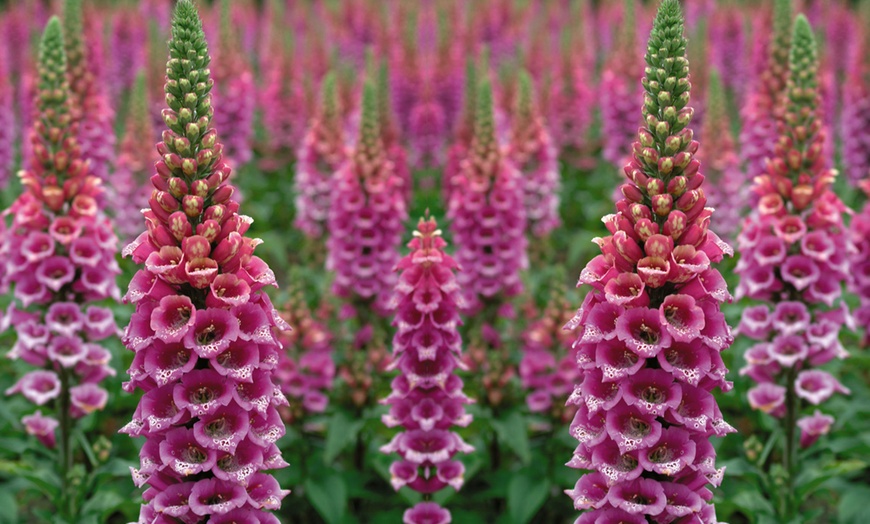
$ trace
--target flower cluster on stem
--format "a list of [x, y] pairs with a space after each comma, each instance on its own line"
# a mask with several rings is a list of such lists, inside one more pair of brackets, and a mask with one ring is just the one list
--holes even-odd
[[[428, 501], [431, 494], [448, 486], [458, 490], [463, 484], [464, 464], [454, 458], [458, 452], [468, 453], [474, 450], [452, 428], [467, 426], [473, 418], [465, 410], [465, 405], [472, 401], [463, 393], [463, 382], [454, 372], [459, 365], [462, 343], [458, 328], [461, 323], [459, 315], [462, 299], [455, 272], [459, 267], [456, 261], [443, 251], [446, 245], [433, 218], [421, 219], [410, 243], [410, 253], [401, 259], [396, 267], [401, 273], [396, 289], [397, 310], [393, 326], [397, 327], [393, 340], [393, 366], [401, 371], [392, 382], [392, 393], [381, 402], [390, 406], [389, 412], [382, 417], [385, 426], [403, 428], [381, 451], [387, 453], [396, 453], [401, 457], [390, 466], [391, 484], [397, 490], [405, 486], [423, 494]], [[405, 524], [450, 523], [449, 512], [433, 502], [423, 502], [406, 511], [404, 517]]]
[[120, 431], [145, 438], [140, 454], [140, 468], [131, 470], [136, 486], [147, 485], [139, 520], [140, 524], [176, 521], [191, 523], [278, 523], [278, 519], [266, 510], [277, 509], [286, 493], [266, 470], [286, 466], [275, 443], [286, 432], [277, 408], [288, 402], [271, 378], [282, 348], [275, 331], [289, 328], [273, 307], [263, 288], [276, 282], [267, 264], [252, 253], [260, 240], [244, 236], [252, 220], [240, 214], [233, 187], [226, 182], [231, 172], [222, 155], [223, 150], [212, 122], [210, 59], [200, 19], [192, 0], [180, 0], [174, 12], [165, 90], [166, 109], [161, 113], [167, 128], [157, 146], [160, 157], [151, 181], [154, 188], [145, 215], [147, 229], [123, 252], [143, 267], [134, 275], [125, 298], [136, 307], [122, 340], [135, 354], [124, 389], [129, 392], [141, 390], [143, 394], [131, 421]]
[[333, 176], [332, 194], [328, 217], [327, 268], [335, 273], [332, 290], [335, 295], [351, 302], [363, 302], [381, 315], [387, 315], [391, 309], [389, 304], [396, 278], [392, 269], [399, 257], [398, 249], [407, 215], [403, 182], [384, 149], [381, 132], [376, 87], [370, 78], [364, 85], [359, 137], [352, 152]]
[[597, 240], [602, 252], [583, 269], [578, 283], [592, 288], [568, 328], [578, 328], [577, 361], [584, 377], [567, 401], [578, 408], [569, 432], [580, 442], [568, 466], [593, 471], [582, 476], [569, 494], [578, 510], [586, 510], [577, 523], [624, 523], [717, 522], [708, 484], [719, 485], [724, 471], [715, 467], [716, 454], [709, 439], [734, 431], [723, 419], [711, 390], [731, 388], [720, 352], [733, 341], [719, 305], [730, 298], [723, 277], [713, 266], [731, 251], [709, 228], [712, 210], [705, 207], [704, 179], [695, 156], [699, 146], [689, 126], [694, 111], [688, 106], [691, 87], [681, 11], [678, 0], [662, 1], [649, 39], [644, 79], [643, 120], [630, 162], [623, 169], [629, 181], [621, 187], [624, 198], [616, 203], [617, 213], [603, 218], [611, 235]]
[[833, 418], [818, 411], [798, 419], [806, 405], [818, 406], [837, 392], [848, 393], [835, 377], [818, 367], [836, 358], [848, 356], [838, 339], [841, 326], [852, 323], [848, 308], [843, 301], [836, 306], [849, 273], [849, 239], [843, 220], [844, 206], [830, 188], [836, 173], [825, 167], [824, 148], [826, 133], [819, 110], [818, 61], [812, 28], [802, 14], [795, 21], [790, 54], [790, 71], [783, 114], [779, 124], [779, 138], [763, 175], [756, 177], [753, 190], [758, 199], [756, 210], [745, 222], [737, 243], [742, 257], [736, 271], [742, 278], [735, 294], [763, 302], [745, 309], [739, 327], [740, 333], [760, 342], [746, 351], [746, 366], [740, 371], [759, 383], [748, 392], [749, 403], [754, 408], [781, 419], [785, 435], [783, 460], [788, 482], [785, 498], [776, 509], [785, 522], [794, 516], [799, 502], [793, 495], [793, 481], [797, 471], [797, 429], [801, 429], [800, 446], [807, 447], [830, 429]]
[[[60, 21], [52, 17], [46, 28], [40, 46], [34, 122], [29, 136], [33, 152], [29, 169], [19, 172], [24, 191], [2, 215], [0, 226], [0, 289], [7, 291], [13, 286], [13, 300], [0, 324], [0, 331], [13, 326], [19, 336], [6, 357], [22, 360], [39, 369], [24, 374], [6, 393], [19, 393], [42, 409], [53, 407], [53, 413], [43, 414], [41, 410], [22, 419], [26, 431], [51, 449], [58, 444], [57, 429], [60, 437], [60, 475], [65, 481], [73, 462], [71, 438], [74, 420], [105, 407], [109, 393], [98, 385], [106, 377], [116, 373], [109, 364], [110, 352], [96, 343], [119, 333], [111, 310], [96, 303], [121, 299], [114, 278], [120, 272], [116, 262], [117, 238], [100, 205], [103, 190], [100, 180], [90, 173], [77, 139], [77, 124], [72, 117], [72, 97], [67, 79], [67, 67]], [[68, 499], [59, 510], [66, 517]]]

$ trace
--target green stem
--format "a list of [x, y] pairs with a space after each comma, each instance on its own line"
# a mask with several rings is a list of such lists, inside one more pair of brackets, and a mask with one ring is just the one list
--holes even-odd
[[797, 439], [796, 428], [799, 403], [795, 390], [797, 370], [794, 366], [787, 371], [786, 378], [786, 413], [784, 421], [785, 426], [784, 449], [783, 463], [786, 476], [786, 481], [783, 498], [784, 502], [783, 515], [785, 522], [789, 522], [794, 518], [797, 509], [796, 498], [794, 494], [794, 481], [797, 463]]
[[70, 489], [71, 485], [68, 478], [73, 466], [73, 460], [71, 448], [72, 424], [70, 389], [70, 380], [69, 373], [65, 368], [61, 368], [59, 373], [61, 384], [61, 390], [58, 402], [58, 411], [60, 434], [60, 476], [62, 485], [61, 500], [58, 508], [61, 515], [71, 518], [72, 494]]

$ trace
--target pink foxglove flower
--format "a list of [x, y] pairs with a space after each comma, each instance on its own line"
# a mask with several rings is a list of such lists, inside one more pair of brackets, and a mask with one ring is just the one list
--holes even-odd
[[509, 141], [505, 154], [520, 171], [523, 189], [523, 197], [527, 220], [528, 233], [531, 239], [545, 237], [560, 224], [559, 211], [559, 200], [560, 178], [557, 151], [550, 135], [535, 105], [533, 88], [531, 79], [527, 73], [521, 72], [519, 90], [512, 120]]
[[312, 118], [297, 155], [296, 173], [294, 179], [296, 197], [295, 202], [297, 212], [294, 225], [310, 238], [321, 238], [325, 235], [331, 200], [333, 176], [348, 156], [342, 126], [342, 116], [336, 89], [336, 79], [334, 73], [330, 73], [324, 78], [319, 109], [316, 116]]
[[139, 523], [153, 522], [168, 515], [186, 522], [279, 522], [268, 510], [277, 509], [286, 493], [265, 470], [286, 466], [275, 443], [286, 432], [277, 408], [288, 402], [271, 378], [282, 350], [275, 331], [288, 329], [262, 288], [275, 284], [275, 276], [263, 260], [252, 254], [259, 241], [245, 236], [251, 220], [239, 214], [239, 205], [233, 198], [234, 187], [226, 183], [231, 171], [222, 156], [223, 148], [212, 125], [210, 58], [200, 19], [191, 0], [180, 0], [175, 11], [167, 66], [165, 123], [167, 127], [157, 148], [161, 158], [151, 179], [154, 190], [144, 217], [148, 229], [124, 250], [141, 267], [130, 284], [126, 297], [136, 308], [122, 340], [135, 354], [124, 389], [129, 392], [140, 390], [144, 393], [131, 421], [120, 431], [146, 439], [140, 454], [140, 468], [131, 470], [136, 486], [149, 485], [144, 494]]
[[[464, 406], [472, 401], [463, 393], [463, 382], [454, 372], [458, 366], [463, 342], [457, 329], [461, 323], [459, 316], [462, 298], [454, 273], [458, 268], [457, 262], [443, 251], [446, 243], [441, 237], [435, 219], [421, 219], [409, 245], [411, 252], [399, 261], [396, 268], [402, 272], [396, 287], [397, 310], [393, 324], [397, 329], [393, 340], [394, 356], [393, 366], [401, 371], [393, 381], [391, 394], [381, 402], [390, 406], [389, 412], [381, 418], [388, 427], [402, 427], [401, 431], [380, 451], [399, 454], [399, 458], [390, 467], [392, 486], [397, 490], [405, 486], [424, 494], [431, 494], [448, 486], [458, 491], [463, 484], [464, 464], [454, 458], [458, 452], [468, 453], [474, 450], [452, 428], [467, 426], [473, 419]], [[405, 513], [404, 522], [411, 524], [427, 524], [450, 521], [449, 512], [433, 503], [416, 505]]]
[[[617, 213], [603, 219], [611, 235], [597, 240], [602, 251], [581, 273], [579, 282], [592, 288], [575, 317], [566, 326], [578, 329], [577, 361], [585, 377], [567, 401], [578, 408], [569, 432], [580, 442], [568, 466], [589, 470], [568, 493], [578, 510], [588, 510], [576, 521], [581, 524], [607, 522], [673, 522], [682, 519], [711, 524], [717, 522], [708, 484], [719, 485], [724, 471], [715, 467], [715, 454], [709, 439], [735, 431], [723, 419], [711, 391], [717, 388], [728, 390], [732, 385], [725, 380], [726, 369], [720, 353], [733, 341], [719, 305], [730, 298], [721, 274], [712, 266], [732, 251], [708, 227], [712, 211], [705, 207], [704, 179], [695, 155], [700, 145], [692, 139], [689, 72], [679, 1], [664, 0], [659, 7], [648, 44], [643, 113], [645, 125], [639, 129], [631, 160], [623, 169], [629, 181], [621, 187], [624, 198], [616, 203]], [[655, 78], [674, 79], [660, 84]]]
[[754, 177], [764, 172], [766, 159], [772, 155], [777, 139], [777, 122], [781, 116], [781, 99], [784, 94], [788, 73], [788, 57], [791, 35], [792, 9], [790, 0], [776, 0], [773, 18], [773, 30], [768, 46], [765, 66], [759, 73], [745, 100], [741, 113], [743, 123], [740, 138], [740, 149], [747, 180], [751, 181]]
[[106, 84], [102, 72], [104, 59], [102, 48], [102, 25], [88, 16], [88, 24], [83, 24], [82, 4], [81, 0], [66, 0], [63, 21], [70, 87], [73, 94], [72, 119], [77, 125], [78, 138], [82, 151], [82, 157], [90, 162], [90, 172], [107, 183], [112, 166], [115, 153], [114, 112], [109, 103], [105, 89]]
[[[857, 324], [864, 327], [864, 335], [863, 342], [864, 346], [870, 345], [870, 293], [870, 205], [865, 205], [862, 212], [854, 216], [850, 225], [850, 233], [855, 250], [850, 257], [850, 289], [860, 298], [860, 305], [855, 312]], [[863, 180], [862, 186], [866, 193], [870, 195], [870, 178]]]
[[388, 314], [395, 278], [392, 269], [399, 257], [398, 248], [407, 215], [403, 183], [384, 149], [381, 133], [377, 96], [373, 82], [369, 79], [364, 86], [359, 137], [353, 151], [333, 176], [332, 193], [328, 219], [327, 268], [336, 274], [332, 287], [333, 293], [347, 301], [362, 302], [382, 315]]
[[[40, 47], [38, 92], [35, 101], [35, 120], [30, 136], [33, 154], [29, 169], [20, 173], [24, 191], [3, 214], [4, 223], [11, 216], [11, 226], [0, 233], [0, 289], [12, 289], [14, 301], [0, 324], [0, 329], [14, 327], [19, 337], [7, 355], [42, 369], [26, 373], [6, 394], [19, 393], [44, 409], [22, 420], [28, 432], [51, 448], [59, 441], [66, 464], [70, 464], [71, 419], [81, 417], [105, 406], [107, 392], [97, 384], [115, 371], [109, 366], [110, 353], [96, 343], [118, 333], [111, 310], [93, 303], [121, 299], [114, 278], [120, 272], [115, 259], [117, 239], [99, 203], [103, 192], [100, 181], [89, 172], [76, 138], [77, 123], [72, 120], [72, 95], [66, 79], [67, 66], [60, 22], [54, 17], [46, 28]], [[60, 439], [54, 435], [59, 423], [62, 429]]]
[[448, 206], [448, 217], [452, 220], [451, 228], [456, 244], [456, 259], [464, 269], [457, 277], [465, 299], [468, 312], [478, 311], [487, 302], [509, 299], [521, 293], [523, 288], [520, 272], [527, 267], [526, 215], [523, 200], [523, 182], [516, 167], [502, 152], [496, 140], [493, 112], [492, 92], [488, 80], [483, 80], [478, 88], [474, 134], [467, 158], [461, 161], [458, 172], [454, 175], [453, 188]]
[[[791, 477], [797, 473], [795, 431], [801, 429], [800, 445], [810, 445], [830, 428], [830, 418], [819, 413], [798, 419], [808, 406], [818, 406], [836, 393], [848, 394], [848, 390], [831, 374], [818, 368], [834, 359], [848, 356], [838, 338], [841, 327], [853, 325], [848, 307], [841, 297], [842, 288], [849, 277], [849, 238], [842, 218], [846, 208], [830, 188], [836, 173], [825, 167], [824, 147], [826, 130], [821, 117], [818, 73], [819, 65], [813, 33], [805, 17], [800, 14], [794, 25], [790, 55], [790, 74], [785, 92], [784, 114], [779, 124], [780, 138], [762, 176], [757, 177], [753, 190], [759, 199], [756, 210], [746, 221], [738, 241], [742, 257], [736, 271], [743, 278], [736, 295], [763, 301], [761, 305], [746, 309], [740, 325], [740, 332], [759, 342], [746, 352], [746, 366], [740, 371], [759, 383], [748, 392], [751, 406], [782, 420], [785, 433], [783, 458], [786, 474]], [[789, 504], [782, 518], [786, 521], [796, 508]]]
[[274, 377], [291, 404], [283, 413], [285, 420], [289, 423], [302, 418], [305, 414], [320, 413], [326, 409], [329, 401], [328, 394], [336, 374], [336, 368], [333, 359], [333, 337], [325, 325], [314, 317], [305, 303], [305, 299], [300, 293], [293, 296], [282, 313], [282, 317], [288, 324], [296, 326], [294, 330], [283, 332], [279, 337], [287, 351], [279, 354], [279, 363]]
[[[848, 180], [854, 187], [861, 181], [870, 177], [870, 63], [863, 52], [856, 52], [843, 89], [843, 104], [840, 124], [841, 129], [843, 162]], [[870, 34], [866, 34], [863, 41], [870, 43]], [[859, 49], [866, 49], [865, 45]]]

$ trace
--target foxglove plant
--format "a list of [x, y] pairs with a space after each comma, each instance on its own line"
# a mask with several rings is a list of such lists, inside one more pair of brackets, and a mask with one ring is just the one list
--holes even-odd
[[[389, 412], [381, 417], [386, 426], [403, 428], [387, 445], [381, 447], [381, 452], [398, 454], [400, 458], [390, 465], [391, 484], [397, 491], [405, 485], [427, 497], [448, 486], [458, 491], [463, 484], [464, 464], [454, 458], [458, 452], [467, 453], [474, 451], [452, 428], [468, 426], [473, 418], [464, 409], [471, 401], [463, 392], [463, 381], [455, 374], [462, 348], [462, 342], [458, 329], [461, 322], [459, 314], [462, 300], [459, 284], [454, 274], [459, 267], [456, 261], [443, 251], [446, 245], [433, 218], [421, 219], [408, 247], [412, 251], [398, 262], [396, 269], [402, 272], [395, 289], [397, 306], [394, 324], [396, 331], [393, 339], [394, 365], [401, 373], [393, 379], [391, 394], [381, 402], [390, 406]], [[403, 520], [406, 524], [450, 523], [450, 512], [432, 502], [423, 502], [406, 511]]]
[[126, 297], [136, 308], [122, 340], [135, 354], [124, 390], [144, 392], [131, 421], [121, 431], [133, 437], [144, 436], [139, 469], [131, 469], [135, 485], [146, 485], [139, 520], [141, 524], [174, 520], [191, 523], [280, 522], [268, 510], [277, 509], [286, 493], [266, 470], [286, 466], [275, 443], [286, 431], [277, 408], [288, 402], [271, 378], [282, 348], [274, 332], [289, 328], [276, 311], [262, 288], [276, 283], [273, 272], [253, 253], [260, 240], [243, 236], [252, 221], [239, 213], [233, 186], [226, 183], [231, 171], [222, 156], [223, 148], [212, 125], [210, 59], [201, 21], [192, 0], [180, 0], [175, 10], [166, 73], [164, 120], [167, 128], [157, 147], [160, 157], [151, 180], [154, 188], [145, 217], [147, 229], [123, 251], [137, 264], [144, 264], [131, 281]]
[[[843, 105], [840, 123], [841, 127], [843, 161], [848, 181], [853, 186], [857, 186], [860, 181], [870, 177], [870, 63], [863, 52], [855, 54], [848, 75], [848, 80], [843, 87]], [[864, 36], [864, 41], [870, 44], [870, 34]], [[870, 9], [868, 9], [868, 18], [870, 18]]]
[[136, 238], [141, 230], [141, 210], [147, 207], [151, 191], [148, 181], [153, 169], [151, 161], [154, 143], [158, 140], [150, 114], [150, 107], [144, 73], [140, 72], [136, 79], [131, 92], [125, 130], [117, 160], [117, 166], [112, 178], [113, 196], [125, 204], [117, 207], [115, 214], [115, 224], [120, 235], [128, 242]]
[[523, 182], [517, 169], [501, 150], [496, 139], [493, 111], [492, 91], [488, 79], [483, 79], [477, 89], [474, 132], [467, 158], [462, 160], [452, 182], [453, 186], [448, 206], [448, 216], [451, 220], [451, 231], [456, 243], [456, 259], [464, 270], [457, 276], [465, 301], [465, 311], [472, 313], [481, 310], [485, 303], [499, 303], [516, 296], [522, 292], [523, 288], [520, 272], [527, 267], [526, 215], [523, 200]]
[[766, 159], [772, 156], [777, 139], [777, 121], [782, 117], [782, 101], [788, 76], [788, 66], [792, 18], [792, 0], [776, 0], [774, 4], [773, 32], [767, 49], [766, 65], [755, 80], [755, 84], [748, 95], [741, 112], [742, 126], [740, 137], [740, 149], [747, 180], [751, 181], [755, 176], [764, 172]]
[[[73, 463], [72, 436], [75, 420], [105, 407], [109, 393], [98, 385], [105, 377], [116, 374], [109, 364], [110, 352], [96, 343], [119, 333], [111, 310], [96, 303], [121, 299], [114, 278], [120, 272], [115, 259], [117, 240], [99, 202], [103, 190], [99, 179], [91, 174], [77, 141], [77, 124], [72, 118], [72, 96], [67, 79], [67, 67], [60, 21], [55, 17], [48, 23], [40, 45], [34, 124], [30, 136], [33, 154], [29, 169], [19, 173], [24, 191], [2, 215], [0, 230], [0, 290], [7, 291], [12, 287], [14, 300], [0, 323], [0, 332], [12, 326], [19, 337], [6, 357], [23, 360], [37, 369], [24, 375], [6, 393], [19, 393], [42, 409], [22, 419], [26, 431], [51, 449], [60, 443], [60, 476], [65, 484]], [[71, 517], [70, 487], [65, 485], [59, 511], [65, 517]]]
[[333, 176], [348, 156], [345, 145], [342, 126], [342, 117], [336, 90], [336, 81], [334, 73], [329, 73], [323, 80], [320, 107], [316, 115], [311, 121], [297, 156], [296, 173], [294, 178], [295, 202], [297, 212], [294, 225], [310, 238], [321, 238], [325, 236], [330, 207]]
[[484, 53], [480, 65], [476, 66], [473, 60], [469, 58], [466, 62], [464, 78], [465, 82], [462, 111], [453, 133], [453, 140], [447, 151], [443, 173], [442, 188], [445, 201], [449, 203], [456, 184], [454, 178], [458, 176], [462, 163], [470, 153], [472, 139], [474, 134], [475, 122], [477, 112], [478, 76], [489, 76], [488, 58]]
[[511, 121], [511, 129], [507, 149], [505, 154], [520, 172], [524, 196], [523, 198], [527, 220], [527, 227], [530, 238], [544, 238], [561, 223], [558, 211], [560, 178], [557, 151], [549, 133], [536, 107], [531, 77], [524, 70], [519, 76], [519, 90], [514, 111]]
[[83, 25], [81, 0], [65, 0], [63, 21], [70, 88], [72, 92], [72, 121], [77, 125], [78, 139], [84, 159], [90, 162], [90, 171], [104, 182], [108, 180], [108, 175], [111, 170], [115, 153], [114, 112], [109, 104], [102, 80], [97, 74], [102, 67], [101, 47], [97, 46], [94, 39], [103, 36], [93, 28], [87, 28]]
[[584, 378], [567, 401], [578, 408], [569, 432], [580, 442], [568, 466], [590, 470], [567, 492], [577, 510], [586, 510], [577, 523], [717, 522], [708, 484], [719, 485], [724, 469], [715, 469], [715, 452], [709, 439], [735, 431], [723, 419], [711, 391], [731, 389], [720, 353], [733, 341], [719, 305], [730, 298], [722, 275], [712, 266], [732, 251], [708, 227], [713, 210], [705, 207], [704, 179], [695, 156], [699, 146], [689, 126], [694, 111], [688, 106], [691, 86], [679, 0], [664, 0], [659, 6], [647, 47], [642, 113], [644, 122], [624, 171], [629, 181], [621, 187], [624, 198], [616, 203], [617, 213], [603, 218], [611, 236], [596, 240], [603, 251], [582, 270], [579, 283], [592, 287], [579, 311], [566, 327], [581, 330], [575, 345]]
[[710, 59], [713, 65], [721, 74], [721, 80], [727, 90], [734, 94], [736, 100], [742, 101], [747, 86], [745, 73], [748, 69], [747, 36], [745, 28], [744, 14], [730, 5], [726, 4], [718, 8], [711, 18], [710, 29]]
[[367, 309], [371, 308], [381, 316], [385, 316], [392, 310], [389, 303], [396, 277], [391, 271], [399, 257], [398, 248], [407, 215], [403, 183], [384, 149], [380, 128], [380, 122], [376, 88], [372, 80], [367, 80], [363, 89], [362, 111], [359, 135], [353, 151], [334, 175], [328, 219], [327, 269], [335, 273], [332, 290], [336, 296]]
[[708, 185], [708, 205], [716, 210], [712, 223], [715, 229], [728, 238], [733, 238], [740, 221], [748, 192], [743, 182], [740, 164], [731, 130], [731, 125], [723, 83], [718, 71], [714, 70], [709, 80], [705, 116], [701, 132], [705, 145], [705, 159], [707, 163]]
[[798, 419], [806, 405], [818, 406], [837, 392], [849, 393], [832, 374], [817, 368], [832, 360], [848, 356], [838, 339], [840, 328], [851, 320], [845, 301], [835, 306], [849, 273], [847, 253], [850, 247], [842, 216], [845, 208], [830, 188], [836, 172], [826, 168], [823, 152], [826, 133], [819, 109], [818, 62], [812, 28], [802, 14], [795, 21], [790, 54], [790, 74], [786, 90], [785, 111], [779, 125], [780, 137], [764, 174], [756, 178], [753, 190], [758, 198], [757, 209], [746, 221], [738, 240], [741, 258], [736, 271], [742, 278], [735, 294], [762, 302], [744, 310], [739, 329], [742, 334], [760, 342], [745, 353], [747, 364], [741, 371], [759, 384], [747, 392], [751, 407], [780, 419], [784, 432], [783, 464], [787, 479], [776, 508], [781, 521], [790, 521], [798, 510], [799, 502], [794, 495], [797, 454], [797, 428], [801, 430], [800, 446], [807, 447], [830, 429], [834, 419], [819, 412]]

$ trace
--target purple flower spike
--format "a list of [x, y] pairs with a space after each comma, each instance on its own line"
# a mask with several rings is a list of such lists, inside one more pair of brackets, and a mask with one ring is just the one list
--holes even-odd
[[[787, 94], [772, 114], [778, 121], [776, 129], [779, 136], [764, 163], [754, 174], [754, 211], [746, 220], [738, 242], [742, 253], [737, 270], [742, 280], [737, 294], [765, 302], [744, 311], [739, 332], [761, 343], [746, 351], [747, 365], [739, 372], [759, 383], [747, 393], [750, 405], [789, 424], [799, 419], [801, 428], [800, 446], [809, 446], [831, 426], [820, 417], [800, 417], [806, 407], [820, 405], [836, 393], [848, 394], [849, 390], [828, 372], [816, 368], [834, 359], [849, 356], [838, 339], [843, 327], [853, 328], [849, 308], [841, 296], [844, 285], [855, 281], [855, 271], [849, 269], [849, 254], [860, 251], [853, 242], [861, 242], [863, 238], [848, 235], [843, 216], [849, 211], [831, 189], [836, 173], [830, 168], [829, 137], [821, 105], [819, 63], [814, 34], [805, 17], [799, 16], [793, 24], [791, 53], [779, 53], [782, 58], [789, 56], [789, 70], [783, 69], [784, 59], [776, 67], [776, 73], [782, 79], [775, 84]], [[784, 12], [777, 15], [775, 46], [782, 50], [789, 38], [784, 29], [791, 21], [791, 13]], [[793, 457], [798, 443], [796, 437], [784, 440], [783, 457]], [[817, 420], [821, 426], [818, 432], [803, 430]], [[794, 428], [783, 428], [786, 435], [795, 435]], [[798, 471], [801, 465], [791, 463], [791, 471]], [[788, 7], [789, 3], [781, 2], [778, 7]], [[858, 217], [851, 222], [860, 225]]]
[[[147, 485], [140, 517], [142, 522], [278, 523], [269, 511], [277, 509], [286, 493], [265, 470], [287, 467], [274, 443], [286, 432], [278, 410], [288, 402], [272, 380], [282, 347], [275, 332], [289, 328], [262, 290], [276, 281], [273, 271], [253, 253], [260, 241], [244, 236], [252, 221], [241, 214], [228, 178], [232, 175], [212, 124], [213, 103], [209, 91], [184, 88], [186, 96], [167, 95], [163, 119], [168, 129], [164, 130], [147, 210], [143, 211], [148, 227], [124, 252], [140, 265], [125, 298], [136, 306], [122, 341], [135, 353], [124, 388], [128, 393], [140, 389], [145, 393], [130, 423], [120, 431], [144, 438], [138, 470], [131, 470], [137, 487]], [[196, 8], [191, 0], [180, 0], [175, 8], [166, 87], [210, 84], [209, 53]], [[232, 93], [250, 74], [239, 70], [239, 78], [233, 78], [234, 60], [223, 50], [222, 76], [221, 99], [236, 116], [246, 111], [239, 100], [252, 94]], [[234, 155], [243, 160], [249, 147], [243, 119], [237, 136], [229, 135]], [[188, 118], [190, 104], [211, 109], [200, 112], [195, 123]], [[94, 312], [92, 329], [98, 333], [101, 315]], [[179, 60], [187, 61], [184, 68], [171, 67]]]
[[[714, 266], [733, 250], [709, 229], [713, 212], [705, 198], [706, 185], [695, 155], [699, 148], [688, 127], [693, 114], [684, 91], [677, 91], [653, 77], [642, 80], [647, 93], [642, 106], [643, 122], [623, 171], [627, 179], [614, 213], [603, 218], [610, 236], [595, 239], [602, 252], [584, 268], [578, 284], [592, 287], [574, 318], [565, 327], [575, 331], [575, 349], [582, 380], [567, 401], [578, 408], [569, 432], [579, 443], [568, 466], [590, 470], [568, 493], [577, 509], [585, 510], [577, 524], [616, 524], [656, 522], [716, 523], [708, 484], [719, 485], [723, 471], [715, 468], [715, 451], [709, 439], [735, 431], [724, 421], [712, 393], [715, 388], [730, 390], [721, 353], [734, 341], [720, 306], [731, 298], [724, 280]], [[689, 77], [679, 3], [675, 0], [661, 2], [649, 41], [646, 72], [662, 71], [679, 84]], [[752, 332], [763, 334], [771, 327], [767, 309], [749, 317]], [[760, 284], [776, 276], [768, 267], [750, 292], [768, 290]]]
[[[458, 452], [467, 453], [474, 450], [450, 429], [454, 426], [466, 426], [472, 421], [464, 406], [472, 401], [462, 393], [462, 381], [453, 374], [461, 349], [461, 341], [458, 335], [460, 292], [453, 273], [457, 268], [457, 262], [443, 251], [446, 244], [440, 236], [435, 219], [420, 219], [414, 239], [408, 245], [412, 251], [398, 262], [397, 268], [402, 271], [396, 286], [397, 312], [393, 325], [398, 327], [393, 341], [395, 366], [403, 372], [392, 381], [392, 394], [381, 402], [391, 407], [382, 420], [389, 427], [400, 426], [404, 429], [380, 450], [387, 453], [397, 452], [400, 457], [391, 467], [392, 485], [397, 490], [406, 485], [419, 492], [429, 494], [448, 486], [458, 490], [463, 482], [464, 466], [453, 458]], [[405, 514], [414, 515], [413, 522], [449, 522], [449, 511], [434, 505], [416, 506]]]

